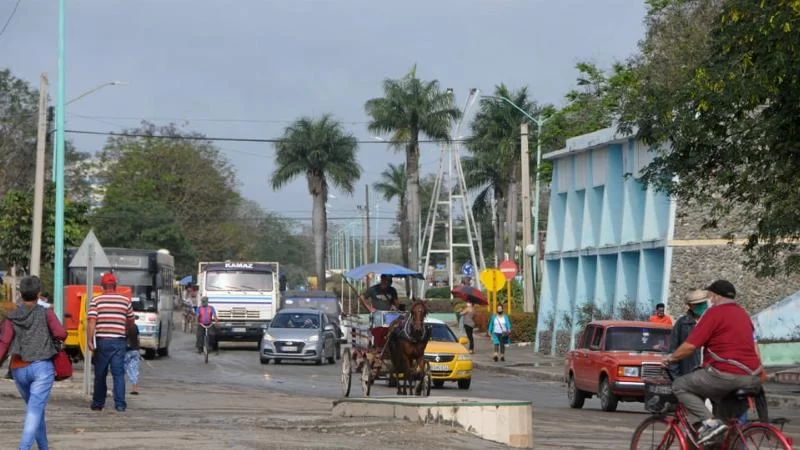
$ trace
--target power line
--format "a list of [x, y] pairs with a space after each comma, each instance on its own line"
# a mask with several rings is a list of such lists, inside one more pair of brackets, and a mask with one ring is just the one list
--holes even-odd
[[[246, 119], [224, 118], [193, 118], [171, 117], [147, 117], [127, 116], [85, 115], [74, 113], [67, 113], [73, 116], [88, 119], [100, 119], [150, 121], [170, 121], [193, 122], [239, 123], [272, 124], [283, 124], [296, 122], [296, 120], [282, 119]], [[338, 121], [339, 123], [357, 125], [368, 124], [368, 121]]]
[[[148, 134], [107, 132], [84, 130], [72, 130], [66, 129], [64, 133], [76, 134], [95, 135], [121, 137], [142, 138], [148, 138], [172, 140], [193, 140], [208, 141], [231, 142], [268, 143], [280, 143], [286, 139], [280, 138], [243, 138], [221, 137], [195, 136], [152, 135]], [[367, 140], [357, 140], [356, 144], [379, 144], [383, 145], [394, 144], [405, 144], [410, 141], [389, 141]], [[440, 140], [436, 139], [419, 139], [417, 143], [442, 143], [465, 142], [467, 139]]]
[[17, 1], [11, 13], [5, 23], [3, 27], [0, 31], [0, 37], [2, 37], [6, 30], [9, 25], [14, 17], [17, 10], [21, 2], [21, 0], [17, 0]]

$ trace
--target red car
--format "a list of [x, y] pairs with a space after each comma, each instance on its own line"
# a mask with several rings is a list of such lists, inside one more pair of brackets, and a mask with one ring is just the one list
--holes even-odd
[[649, 322], [612, 320], [614, 321], [596, 321], [587, 325], [579, 336], [576, 349], [567, 353], [565, 364], [565, 379], [567, 380], [569, 405], [573, 408], [582, 408], [586, 399], [595, 396], [599, 397], [602, 410], [607, 411], [616, 411], [619, 402], [644, 402], [644, 376], [662, 377], [660, 363], [668, 352], [671, 329], [671, 325]]

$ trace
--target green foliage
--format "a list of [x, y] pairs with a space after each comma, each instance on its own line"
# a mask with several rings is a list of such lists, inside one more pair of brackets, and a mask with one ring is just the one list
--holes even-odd
[[591, 322], [598, 320], [608, 320], [613, 318], [611, 312], [603, 310], [603, 309], [591, 303], [585, 303], [577, 307], [577, 327], [581, 329]]
[[[10, 266], [15, 264], [18, 269], [27, 271], [30, 263], [33, 211], [34, 198], [32, 192], [17, 190], [10, 190], [0, 201], [0, 257], [4, 263]], [[42, 265], [52, 264], [54, 260], [55, 232], [55, 189], [53, 183], [47, 183], [45, 194], [45, 202], [43, 206], [42, 250], [41, 257]], [[65, 201], [64, 220], [64, 238], [66, 245], [75, 245], [80, 243], [88, 230], [86, 216], [88, 208], [87, 204]]]
[[535, 313], [513, 312], [508, 315], [512, 325], [510, 335], [511, 342], [531, 342], [535, 341], [537, 322]]
[[447, 287], [440, 287], [430, 288], [425, 291], [426, 298], [431, 299], [450, 299], [450, 294], [451, 289], [448, 285]]

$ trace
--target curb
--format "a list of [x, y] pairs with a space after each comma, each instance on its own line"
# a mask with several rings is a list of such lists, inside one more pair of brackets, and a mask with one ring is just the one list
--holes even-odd
[[[547, 381], [564, 383], [565, 382], [563, 374], [555, 373], [548, 371], [509, 365], [498, 365], [473, 361], [473, 367], [497, 373], [509, 374], [539, 381]], [[548, 366], [552, 368], [556, 366]]]

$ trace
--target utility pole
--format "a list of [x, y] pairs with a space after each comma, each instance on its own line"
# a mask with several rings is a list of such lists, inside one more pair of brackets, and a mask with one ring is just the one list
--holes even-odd
[[[523, 230], [522, 236], [523, 242], [522, 249], [531, 244], [531, 229], [530, 172], [530, 157], [528, 145], [528, 123], [525, 122], [520, 125], [521, 157], [521, 177], [522, 185], [521, 194]], [[533, 298], [535, 269], [535, 262], [532, 263], [531, 259], [523, 255], [521, 259], [523, 272], [523, 290], [524, 310], [527, 312], [534, 312]]]
[[364, 243], [364, 264], [368, 263], [370, 256], [370, 218], [369, 195], [369, 185], [365, 183], [365, 223], [364, 221], [365, 232], [363, 241]]
[[42, 230], [44, 195], [45, 159], [47, 137], [48, 115], [47, 95], [48, 79], [46, 72], [40, 75], [40, 86], [39, 111], [37, 137], [35, 176], [34, 199], [30, 263], [29, 274], [38, 276], [40, 274]]

